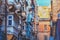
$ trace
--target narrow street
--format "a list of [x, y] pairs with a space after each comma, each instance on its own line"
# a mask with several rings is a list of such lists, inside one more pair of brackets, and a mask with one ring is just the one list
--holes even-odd
[[60, 40], [60, 33], [59, 35], [60, 31], [59, 32], [60, 29], [60, 6], [59, 6], [60, 4], [60, 0], [0, 0], [0, 40]]

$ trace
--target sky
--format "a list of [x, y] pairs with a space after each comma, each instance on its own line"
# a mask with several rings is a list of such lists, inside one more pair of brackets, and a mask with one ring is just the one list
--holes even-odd
[[[51, 0], [36, 0], [37, 7], [38, 6], [49, 6], [51, 4]], [[9, 4], [11, 2], [14, 2], [14, 0], [9, 0]]]
[[14, 2], [14, 0], [8, 0], [9, 5], [11, 2]]
[[38, 6], [49, 6], [51, 4], [51, 0], [36, 0], [37, 7]]

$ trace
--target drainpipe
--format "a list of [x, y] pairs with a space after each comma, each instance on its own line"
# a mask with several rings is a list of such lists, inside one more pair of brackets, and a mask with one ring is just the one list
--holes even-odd
[[5, 31], [6, 39], [4, 40], [7, 40], [7, 0], [5, 0]]
[[50, 19], [51, 25], [50, 23], [51, 29], [51, 37], [52, 35], [52, 14], [53, 16], [52, 11], [52, 0], [51, 1], [51, 8]]
[[34, 0], [35, 9], [34, 10], [34, 23], [35, 21], [34, 28], [35, 26], [34, 31], [36, 36], [36, 40], [38, 40], [37, 36], [38, 34], [38, 29], [36, 21], [36, 15], [37, 11], [36, 0]]
[[51, 22], [50, 27], [50, 39], [48, 40], [54, 40], [53, 31], [53, 18], [52, 20], [53, 16], [52, 18], [53, 14], [53, 0], [51, 0], [51, 8], [50, 19], [50, 24]]

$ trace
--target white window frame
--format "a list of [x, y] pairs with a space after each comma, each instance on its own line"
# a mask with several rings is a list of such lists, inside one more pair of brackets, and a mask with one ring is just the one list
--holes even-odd
[[[13, 26], [13, 21], [13, 15], [9, 15], [7, 17], [7, 26]], [[9, 25], [8, 21], [11, 20], [12, 20], [12, 25]], [[9, 20], [9, 16], [11, 16], [12, 18], [10, 19]]]

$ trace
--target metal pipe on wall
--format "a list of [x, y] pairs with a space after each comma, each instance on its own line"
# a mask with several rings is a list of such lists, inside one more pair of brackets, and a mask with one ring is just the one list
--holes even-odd
[[6, 39], [4, 40], [7, 40], [7, 0], [5, 0], [5, 31]]

